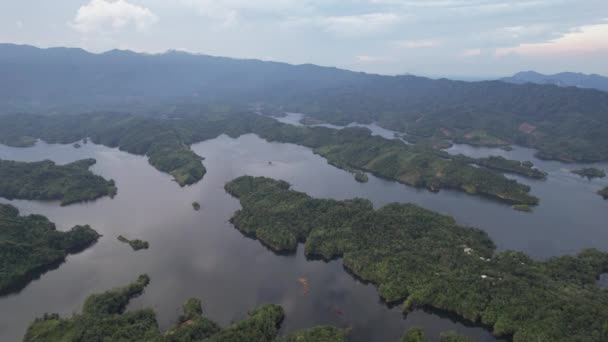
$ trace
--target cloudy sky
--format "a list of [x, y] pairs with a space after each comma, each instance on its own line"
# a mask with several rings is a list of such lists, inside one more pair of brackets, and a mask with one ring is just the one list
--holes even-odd
[[116, 48], [147, 52], [161, 52], [172, 49], [215, 55], [282, 61], [293, 63], [311, 63], [386, 74], [410, 73], [433, 76], [494, 77], [530, 69], [550, 73], [569, 70], [608, 75], [608, 0], [270, 0], [0, 0], [0, 42], [37, 45], [41, 47], [60, 46], [81, 47], [90, 51], [99, 52]]

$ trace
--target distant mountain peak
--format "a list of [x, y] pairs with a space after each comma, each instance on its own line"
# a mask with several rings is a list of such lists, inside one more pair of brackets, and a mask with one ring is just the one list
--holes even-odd
[[578, 72], [565, 72], [549, 75], [539, 73], [535, 71], [524, 71], [514, 74], [512, 77], [502, 78], [501, 81], [518, 84], [532, 83], [539, 84], [549, 84], [564, 87], [573, 87], [593, 89], [608, 91], [608, 77], [595, 74], [586, 74]]

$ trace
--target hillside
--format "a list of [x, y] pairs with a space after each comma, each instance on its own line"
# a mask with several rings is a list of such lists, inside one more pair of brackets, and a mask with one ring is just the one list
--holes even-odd
[[447, 140], [476, 145], [499, 145], [518, 144], [539, 149], [541, 157], [566, 161], [591, 161], [608, 160], [608, 93], [595, 90], [532, 84], [517, 85], [498, 81], [466, 82], [443, 79], [437, 80], [413, 76], [383, 76], [312, 65], [291, 65], [283, 63], [233, 59], [175, 52], [160, 54], [143, 54], [115, 50], [96, 55], [79, 49], [58, 48], [48, 49], [2, 44], [0, 51], [0, 112], [71, 113], [113, 110], [145, 113], [149, 115], [182, 112], [200, 112], [210, 108], [248, 108], [255, 103], [264, 103], [266, 108], [279, 113], [286, 110], [303, 112], [319, 120], [337, 124], [377, 121], [382, 126], [406, 132], [413, 141], [431, 140]]

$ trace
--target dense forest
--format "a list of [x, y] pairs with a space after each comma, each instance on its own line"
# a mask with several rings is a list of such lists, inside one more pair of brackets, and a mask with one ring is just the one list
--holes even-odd
[[143, 309], [124, 312], [131, 299], [142, 294], [151, 279], [146, 275], [140, 275], [137, 280], [127, 286], [92, 295], [87, 298], [80, 314], [76, 314], [70, 318], [62, 318], [56, 314], [46, 314], [32, 322], [23, 341], [50, 342], [62, 341], [85, 342], [97, 341], [184, 342], [249, 342], [253, 341], [266, 342], [335, 342], [344, 341], [346, 331], [335, 327], [321, 326], [278, 337], [278, 330], [284, 318], [283, 308], [277, 305], [261, 305], [251, 311], [246, 319], [235, 322], [224, 328], [204, 316], [201, 300], [195, 298], [187, 300], [183, 308], [183, 312], [175, 325], [165, 332], [160, 331], [153, 309]]
[[295, 252], [298, 242], [305, 242], [305, 255], [328, 260], [341, 257], [345, 268], [362, 279], [376, 284], [381, 298], [388, 303], [403, 303], [404, 310], [408, 311], [415, 307], [425, 307], [450, 312], [468, 321], [490, 327], [495, 335], [510, 337], [515, 341], [604, 341], [608, 339], [608, 291], [599, 288], [596, 283], [600, 274], [608, 271], [608, 254], [592, 249], [584, 250], [577, 255], [556, 257], [543, 261], [537, 261], [520, 252], [512, 251], [496, 252], [494, 244], [483, 230], [456, 225], [453, 218], [423, 209], [413, 204], [389, 204], [375, 210], [370, 201], [362, 199], [341, 201], [325, 199], [314, 199], [303, 193], [290, 190], [288, 183], [267, 178], [243, 176], [226, 184], [226, 190], [239, 199], [242, 207], [231, 219], [236, 228], [246, 235], [255, 237], [274, 250], [284, 252]]
[[229, 113], [192, 114], [163, 119], [115, 114], [96, 114], [73, 116], [60, 116], [12, 115], [2, 117], [4, 125], [0, 127], [0, 143], [21, 146], [23, 141], [33, 137], [56, 143], [70, 143], [89, 136], [93, 142], [120, 149], [131, 153], [148, 155], [149, 163], [161, 171], [170, 173], [180, 185], [195, 183], [206, 173], [201, 158], [189, 149], [191, 144], [216, 137], [224, 133], [234, 137], [253, 132], [265, 140], [303, 145], [310, 148], [334, 165], [352, 171], [361, 182], [366, 180], [359, 171], [365, 171], [412, 186], [437, 191], [441, 189], [454, 189], [491, 198], [508, 203], [535, 205], [539, 200], [529, 194], [530, 188], [486, 168], [475, 167], [471, 164], [488, 165], [500, 170], [534, 175], [541, 172], [515, 161], [500, 160], [500, 163], [455, 156], [423, 146], [407, 145], [398, 140], [390, 140], [372, 135], [366, 128], [348, 128], [339, 130], [322, 127], [300, 127], [284, 124], [270, 118], [248, 113]]
[[[466, 82], [410, 76], [384, 76], [310, 65], [293, 65], [255, 60], [242, 60], [174, 52], [159, 54], [143, 54], [116, 50], [101, 54], [92, 54], [80, 49], [55, 48], [45, 49], [0, 43], [0, 73], [4, 76], [0, 82], [0, 110], [5, 113], [38, 113], [49, 114], [117, 110], [158, 115], [177, 112], [179, 106], [226, 108], [244, 108], [255, 103], [264, 103], [275, 108], [304, 113], [317, 120], [338, 124], [378, 122], [381, 126], [405, 132], [412, 138], [447, 140], [477, 145], [498, 145], [517, 144], [539, 149], [539, 157], [569, 161], [608, 161], [608, 93], [596, 90], [533, 84], [520, 85], [497, 81]], [[170, 145], [174, 149], [180, 145]]]
[[45, 200], [59, 200], [63, 206], [79, 202], [90, 201], [105, 196], [115, 196], [117, 189], [113, 180], [107, 180], [102, 177], [92, 173], [89, 168], [96, 163], [95, 159], [85, 159], [64, 165], [57, 165], [52, 161], [48, 160], [37, 162], [24, 162], [0, 160], [0, 196], [10, 199]]
[[78, 252], [88, 247], [98, 239], [99, 235], [88, 226], [76, 226], [66, 232], [57, 231], [55, 225], [45, 217], [39, 215], [19, 216], [18, 209], [10, 205], [0, 204], [0, 294], [8, 293], [22, 289], [30, 281], [46, 271], [55, 267], [65, 260], [68, 254]]

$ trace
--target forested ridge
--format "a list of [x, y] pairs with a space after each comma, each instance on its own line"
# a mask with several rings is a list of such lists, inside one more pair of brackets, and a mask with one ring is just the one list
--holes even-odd
[[8, 293], [19, 290], [48, 269], [55, 267], [64, 260], [68, 254], [79, 252], [97, 241], [99, 235], [89, 226], [76, 226], [66, 232], [57, 231], [55, 225], [45, 217], [40, 215], [19, 216], [18, 209], [10, 205], [0, 204], [0, 293]]
[[494, 243], [483, 230], [456, 225], [453, 218], [423, 209], [413, 204], [389, 204], [375, 210], [370, 201], [362, 199], [341, 201], [324, 199], [314, 199], [303, 193], [290, 190], [288, 183], [267, 178], [242, 176], [226, 184], [226, 190], [241, 201], [242, 209], [236, 212], [231, 221], [244, 234], [255, 237], [275, 251], [294, 252], [299, 242], [304, 242], [306, 255], [325, 259], [342, 258], [345, 268], [357, 276], [378, 286], [379, 295], [387, 302], [402, 302], [405, 311], [421, 306], [450, 312], [466, 320], [490, 327], [495, 335], [510, 337], [515, 341], [602, 341], [608, 340], [608, 291], [597, 286], [596, 282], [600, 274], [608, 271], [608, 254], [592, 249], [584, 250], [575, 256], [561, 256], [542, 261], [533, 260], [523, 253], [514, 251], [496, 252]]
[[92, 173], [89, 168], [96, 163], [96, 159], [85, 159], [64, 165], [58, 165], [49, 160], [37, 162], [23, 162], [4, 160], [0, 160], [0, 196], [10, 199], [45, 200], [60, 200], [62, 206], [74, 203], [94, 200], [104, 196], [115, 196], [117, 189], [113, 180], [107, 180], [100, 176]]
[[140, 275], [137, 280], [124, 287], [89, 296], [84, 303], [81, 313], [68, 318], [62, 318], [56, 314], [47, 314], [35, 320], [29, 327], [24, 339], [25, 342], [47, 342], [66, 341], [81, 342], [104, 341], [157, 342], [253, 342], [335, 342], [344, 341], [346, 330], [328, 326], [321, 326], [278, 337], [278, 330], [284, 318], [284, 312], [281, 306], [269, 304], [259, 306], [249, 312], [248, 317], [223, 328], [204, 316], [201, 300], [194, 298], [187, 300], [183, 307], [183, 313], [174, 326], [164, 332], [160, 332], [154, 311], [150, 308], [124, 312], [130, 300], [142, 294], [151, 279], [146, 275]]
[[243, 60], [183, 53], [145, 54], [116, 50], [101, 54], [92, 54], [80, 49], [55, 48], [45, 49], [0, 43], [0, 74], [5, 75], [0, 82], [0, 110], [5, 113], [23, 112], [49, 114], [115, 110], [152, 114], [174, 113], [179, 106], [245, 108], [255, 103], [264, 103], [275, 108], [304, 113], [316, 119], [337, 124], [378, 122], [382, 126], [407, 133], [413, 139], [447, 140], [475, 145], [497, 145], [516, 144], [537, 148], [540, 157], [565, 161], [593, 161], [608, 160], [608, 93], [596, 90], [533, 84], [520, 85], [497, 81], [467, 82], [411, 76], [384, 76], [310, 65], [293, 65], [255, 60]]
[[[371, 135], [368, 129], [360, 128], [348, 128], [339, 130], [322, 127], [298, 127], [281, 123], [276, 120], [249, 113], [210, 113], [185, 115], [163, 119], [115, 114], [94, 114], [74, 116], [58, 116], [14, 115], [1, 117], [4, 125], [0, 127], [0, 142], [11, 145], [19, 145], [30, 136], [54, 143], [69, 143], [88, 137], [94, 142], [136, 154], [148, 155], [150, 164], [159, 170], [171, 174], [180, 185], [193, 184], [206, 174], [201, 158], [190, 149], [191, 144], [213, 138], [221, 134], [237, 137], [244, 134], [253, 133], [269, 141], [299, 144], [310, 148], [336, 166], [350, 170], [367, 171], [383, 177], [417, 187], [437, 191], [441, 189], [453, 189], [491, 198], [508, 203], [535, 205], [539, 199], [529, 194], [531, 188], [485, 168], [478, 168], [469, 164], [490, 164], [482, 159], [478, 160], [461, 156], [452, 156], [445, 152]], [[534, 168], [521, 166], [519, 162], [503, 160], [490, 166], [504, 171], [538, 173]]]

